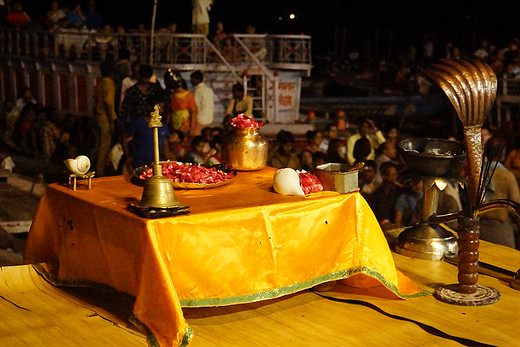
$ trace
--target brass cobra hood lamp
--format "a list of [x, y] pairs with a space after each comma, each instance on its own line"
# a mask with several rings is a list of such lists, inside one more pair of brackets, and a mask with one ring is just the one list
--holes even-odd
[[488, 155], [488, 160], [483, 164], [483, 150], [481, 142], [481, 129], [486, 116], [490, 111], [496, 97], [497, 83], [497, 78], [490, 66], [478, 60], [458, 60], [442, 59], [439, 64], [433, 64], [426, 72], [443, 90], [454, 107], [458, 117], [463, 124], [465, 144], [469, 165], [469, 175], [468, 182], [470, 202], [469, 206], [464, 206], [463, 211], [447, 216], [432, 216], [429, 222], [437, 222], [450, 219], [458, 219], [458, 284], [447, 285], [437, 290], [434, 295], [438, 299], [446, 303], [469, 306], [478, 306], [492, 304], [499, 300], [500, 294], [496, 289], [478, 285], [480, 223], [479, 214], [488, 210], [498, 208], [505, 208], [520, 213], [520, 205], [512, 201], [506, 200], [495, 200], [483, 203], [484, 195], [492, 176], [491, 165], [493, 155]]

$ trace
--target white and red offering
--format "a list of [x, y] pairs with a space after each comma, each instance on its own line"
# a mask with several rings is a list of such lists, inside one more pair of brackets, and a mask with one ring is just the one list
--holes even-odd
[[304, 193], [307, 194], [318, 192], [323, 190], [323, 186], [321, 182], [319, 180], [316, 175], [310, 173], [305, 171], [303, 171], [299, 173], [299, 175], [300, 185]]
[[233, 127], [240, 128], [253, 128], [262, 127], [265, 125], [264, 124], [261, 120], [260, 122], [256, 121], [252, 118], [243, 114], [240, 114], [235, 117], [231, 119], [231, 124]]
[[283, 195], [292, 195], [301, 196], [323, 190], [323, 186], [317, 177], [313, 174], [303, 171], [297, 171], [291, 168], [284, 168], [278, 170], [275, 174], [273, 180], [273, 187], [276, 192]]
[[[235, 177], [236, 173], [232, 172], [227, 173], [214, 167], [207, 168], [202, 166], [187, 164], [179, 162], [170, 162], [166, 163], [162, 163], [162, 175], [168, 177], [175, 183], [187, 183], [210, 184], [220, 183]], [[153, 176], [153, 168], [150, 168], [139, 176], [140, 179], [144, 179]]]

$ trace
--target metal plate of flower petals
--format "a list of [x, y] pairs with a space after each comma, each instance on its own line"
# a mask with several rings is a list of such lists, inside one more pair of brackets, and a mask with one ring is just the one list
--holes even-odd
[[[172, 180], [172, 184], [175, 189], [207, 189], [220, 187], [228, 184], [232, 182], [236, 177], [236, 172], [217, 165], [215, 168], [228, 174], [232, 174], [233, 177], [217, 183], [198, 183], [180, 182], [176, 182]], [[152, 168], [152, 165], [143, 165], [133, 170], [133, 176], [131, 180], [134, 184], [141, 186], [143, 185], [145, 180], [139, 177], [151, 168]], [[182, 163], [178, 162], [179, 164], [183, 164], [187, 166], [196, 165], [198, 164]], [[169, 162], [165, 161], [166, 162], [159, 162], [162, 164], [166, 164]]]

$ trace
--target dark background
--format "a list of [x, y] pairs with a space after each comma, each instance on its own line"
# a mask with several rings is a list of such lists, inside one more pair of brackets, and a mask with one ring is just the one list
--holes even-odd
[[[475, 49], [479, 39], [485, 37], [499, 47], [504, 46], [520, 32], [520, 2], [453, 0], [421, 1], [295, 0], [215, 0], [210, 16], [212, 23], [222, 19], [227, 32], [244, 33], [246, 24], [255, 24], [258, 33], [268, 32], [274, 34], [307, 34], [313, 37], [312, 44], [315, 55], [339, 54], [369, 44], [374, 51], [379, 51], [380, 55], [394, 54], [412, 44], [419, 48], [424, 37], [433, 37], [438, 50], [449, 41], [467, 50]], [[103, 18], [114, 26], [123, 25], [127, 28], [134, 28], [143, 23], [150, 28], [154, 0], [97, 0], [97, 7]], [[178, 22], [179, 32], [191, 32], [191, 0], [158, 0], [156, 28], [166, 25], [171, 22]], [[26, 11], [34, 18], [47, 10], [50, 1], [26, 0], [22, 2]], [[60, 1], [60, 5], [73, 4], [75, 1]], [[297, 17], [293, 20], [287, 19], [290, 13], [294, 13]], [[86, 2], [82, 1], [83, 9]]]

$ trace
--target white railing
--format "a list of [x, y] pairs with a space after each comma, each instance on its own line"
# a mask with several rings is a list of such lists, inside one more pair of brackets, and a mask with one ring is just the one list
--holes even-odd
[[253, 35], [239, 34], [230, 36], [226, 43], [217, 47], [211, 44], [204, 35], [196, 34], [155, 34], [153, 52], [152, 57], [150, 50], [151, 36], [147, 34], [131, 33], [127, 34], [105, 33], [84, 30], [66, 29], [54, 32], [0, 28], [0, 55], [5, 57], [30, 58], [41, 60], [64, 61], [78, 61], [93, 62], [107, 60], [117, 60], [121, 49], [129, 50], [132, 59], [159, 65], [171, 64], [176, 65], [195, 65], [217, 63], [222, 63], [222, 57], [231, 65], [246, 63], [263, 64], [268, 67], [282, 68], [311, 71], [311, 37], [303, 35]]

